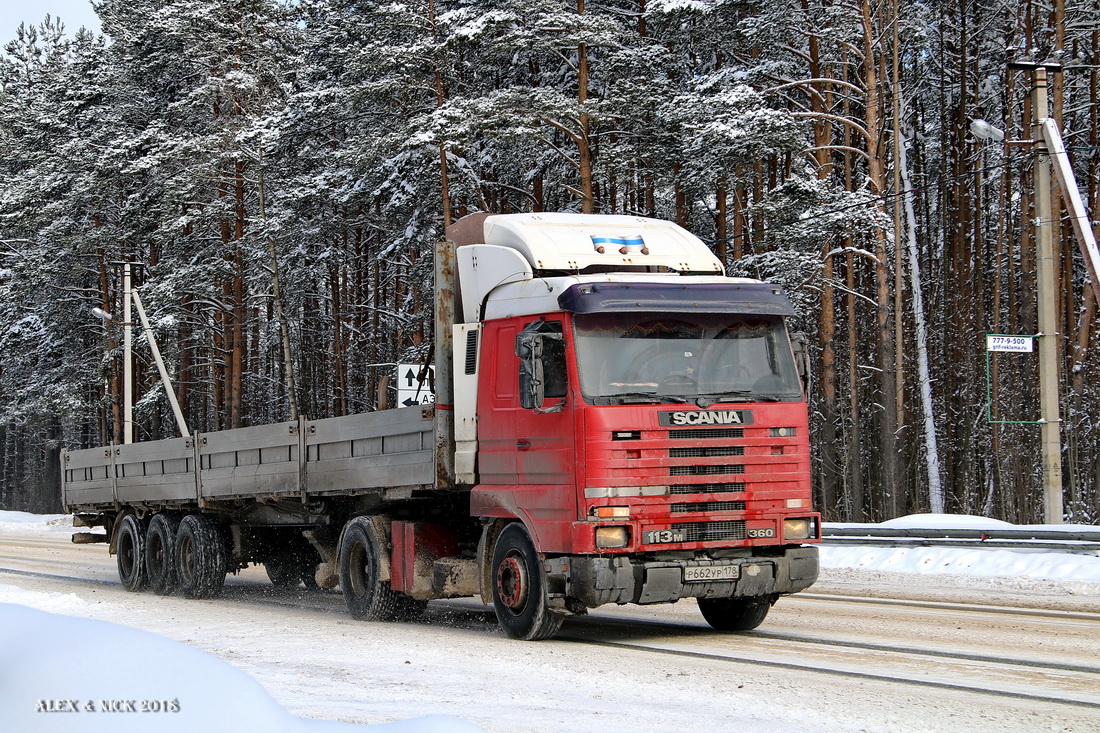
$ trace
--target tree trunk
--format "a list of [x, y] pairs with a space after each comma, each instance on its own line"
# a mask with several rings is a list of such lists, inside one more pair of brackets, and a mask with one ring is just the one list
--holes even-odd
[[[885, 232], [878, 228], [875, 233], [876, 325], [876, 352], [881, 401], [878, 442], [881, 461], [879, 484], [884, 500], [883, 509], [890, 519], [898, 515], [898, 495], [902, 487], [898, 470], [896, 433], [897, 429], [894, 370], [893, 336], [890, 319], [891, 297]], [[868, 173], [872, 193], [880, 196], [886, 193], [885, 180], [881, 153], [879, 80], [875, 61], [874, 34], [869, 0], [863, 0], [864, 67], [867, 95], [865, 107], [865, 127], [869, 136], [867, 144], [869, 154]]]
[[824, 267], [819, 331], [820, 335], [819, 344], [822, 356], [821, 379], [821, 436], [817, 447], [820, 460], [819, 481], [821, 496], [821, 512], [829, 519], [833, 518], [836, 507], [837, 472], [838, 466], [836, 451], [837, 392], [836, 387], [836, 355], [835, 348], [836, 330], [833, 280], [834, 276], [833, 258], [827, 242], [823, 248], [823, 263]]
[[[589, 90], [589, 75], [587, 45], [582, 43], [578, 45], [578, 100], [580, 107], [578, 146], [578, 158], [582, 198], [582, 213], [590, 214], [595, 212], [595, 198], [593, 186], [593, 154], [591, 146], [591, 120], [586, 108]], [[585, 0], [577, 0], [577, 14], [583, 16], [585, 12]]]

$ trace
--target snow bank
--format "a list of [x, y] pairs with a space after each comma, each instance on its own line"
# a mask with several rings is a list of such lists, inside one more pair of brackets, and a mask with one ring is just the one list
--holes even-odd
[[949, 514], [914, 514], [885, 521], [881, 523], [881, 527], [897, 529], [1009, 529], [1015, 527], [1011, 523], [986, 517]]
[[4, 730], [44, 732], [57, 731], [155, 731], [169, 733], [263, 731], [273, 733], [346, 733], [359, 729], [389, 733], [473, 733], [483, 729], [455, 718], [440, 716], [369, 726], [301, 719], [291, 716], [249, 675], [209, 654], [158, 635], [92, 619], [61, 616], [9, 602], [20, 600], [64, 606], [85, 603], [72, 595], [35, 593], [5, 585], [0, 590], [0, 677], [0, 709], [4, 714]]
[[0, 604], [20, 604], [55, 613], [80, 613], [91, 604], [74, 594], [46, 593], [26, 590], [15, 586], [7, 585], [0, 585]]
[[72, 516], [63, 514], [53, 515], [44, 515], [13, 511], [0, 511], [0, 533], [6, 530], [10, 531], [17, 530], [24, 531], [28, 530], [37, 531], [72, 531]]
[[885, 521], [879, 524], [869, 523], [839, 523], [833, 522], [825, 523], [825, 527], [851, 529], [866, 529], [870, 535], [877, 528], [946, 530], [959, 529], [986, 530], [1021, 530], [1065, 532], [1069, 533], [1080, 532], [1100, 532], [1100, 526], [1072, 524], [1052, 525], [1016, 525], [1000, 520], [985, 517], [969, 515], [924, 513], [905, 516]]

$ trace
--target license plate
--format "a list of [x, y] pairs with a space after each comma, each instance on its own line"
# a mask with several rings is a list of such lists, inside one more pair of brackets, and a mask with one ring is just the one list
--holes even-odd
[[684, 582], [699, 582], [733, 580], [738, 579], [740, 574], [740, 565], [721, 565], [719, 566], [688, 566], [684, 568]]

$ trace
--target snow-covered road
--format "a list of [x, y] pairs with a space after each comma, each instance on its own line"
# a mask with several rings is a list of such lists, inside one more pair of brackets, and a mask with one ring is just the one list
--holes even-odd
[[[829, 572], [813, 593], [782, 599], [758, 633], [743, 635], [716, 635], [703, 624], [693, 603], [600, 610], [587, 619], [567, 622], [562, 640], [527, 644], [502, 639], [489, 610], [474, 602], [433, 603], [421, 624], [356, 623], [345, 615], [339, 593], [273, 593], [261, 572], [247, 571], [229, 581], [224, 599], [197, 601], [123, 592], [105, 547], [69, 545], [67, 530], [19, 529], [6, 524], [0, 532], [0, 599], [72, 615], [106, 620], [154, 632], [210, 652], [252, 675], [291, 713], [312, 718], [374, 723], [434, 713], [455, 715], [492, 731], [764, 731], [813, 729], [828, 731], [1100, 731], [1100, 615], [1100, 596], [1068, 593], [1055, 583], [1036, 587], [947, 587], [925, 578], [896, 594], [898, 578], [880, 571], [870, 584], [854, 569]], [[1075, 609], [1031, 614], [837, 598], [833, 594], [938, 597], [989, 605], [1017, 604], [1011, 594], [1034, 607]], [[1055, 701], [1059, 697], [1094, 703], [1085, 706]], [[972, 691], [988, 686], [999, 694]]]

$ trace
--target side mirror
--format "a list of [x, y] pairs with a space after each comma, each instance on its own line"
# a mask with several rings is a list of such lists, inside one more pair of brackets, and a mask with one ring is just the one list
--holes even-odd
[[542, 359], [543, 349], [542, 334], [532, 331], [524, 330], [516, 335], [516, 354], [520, 359], [519, 383], [520, 399], [521, 406], [525, 409], [539, 410], [545, 398], [545, 391], [544, 372]]
[[809, 340], [808, 335], [804, 332], [793, 332], [791, 336], [792, 348], [797, 371], [805, 393], [808, 399], [810, 390], [810, 377], [811, 375], [809, 363]]

